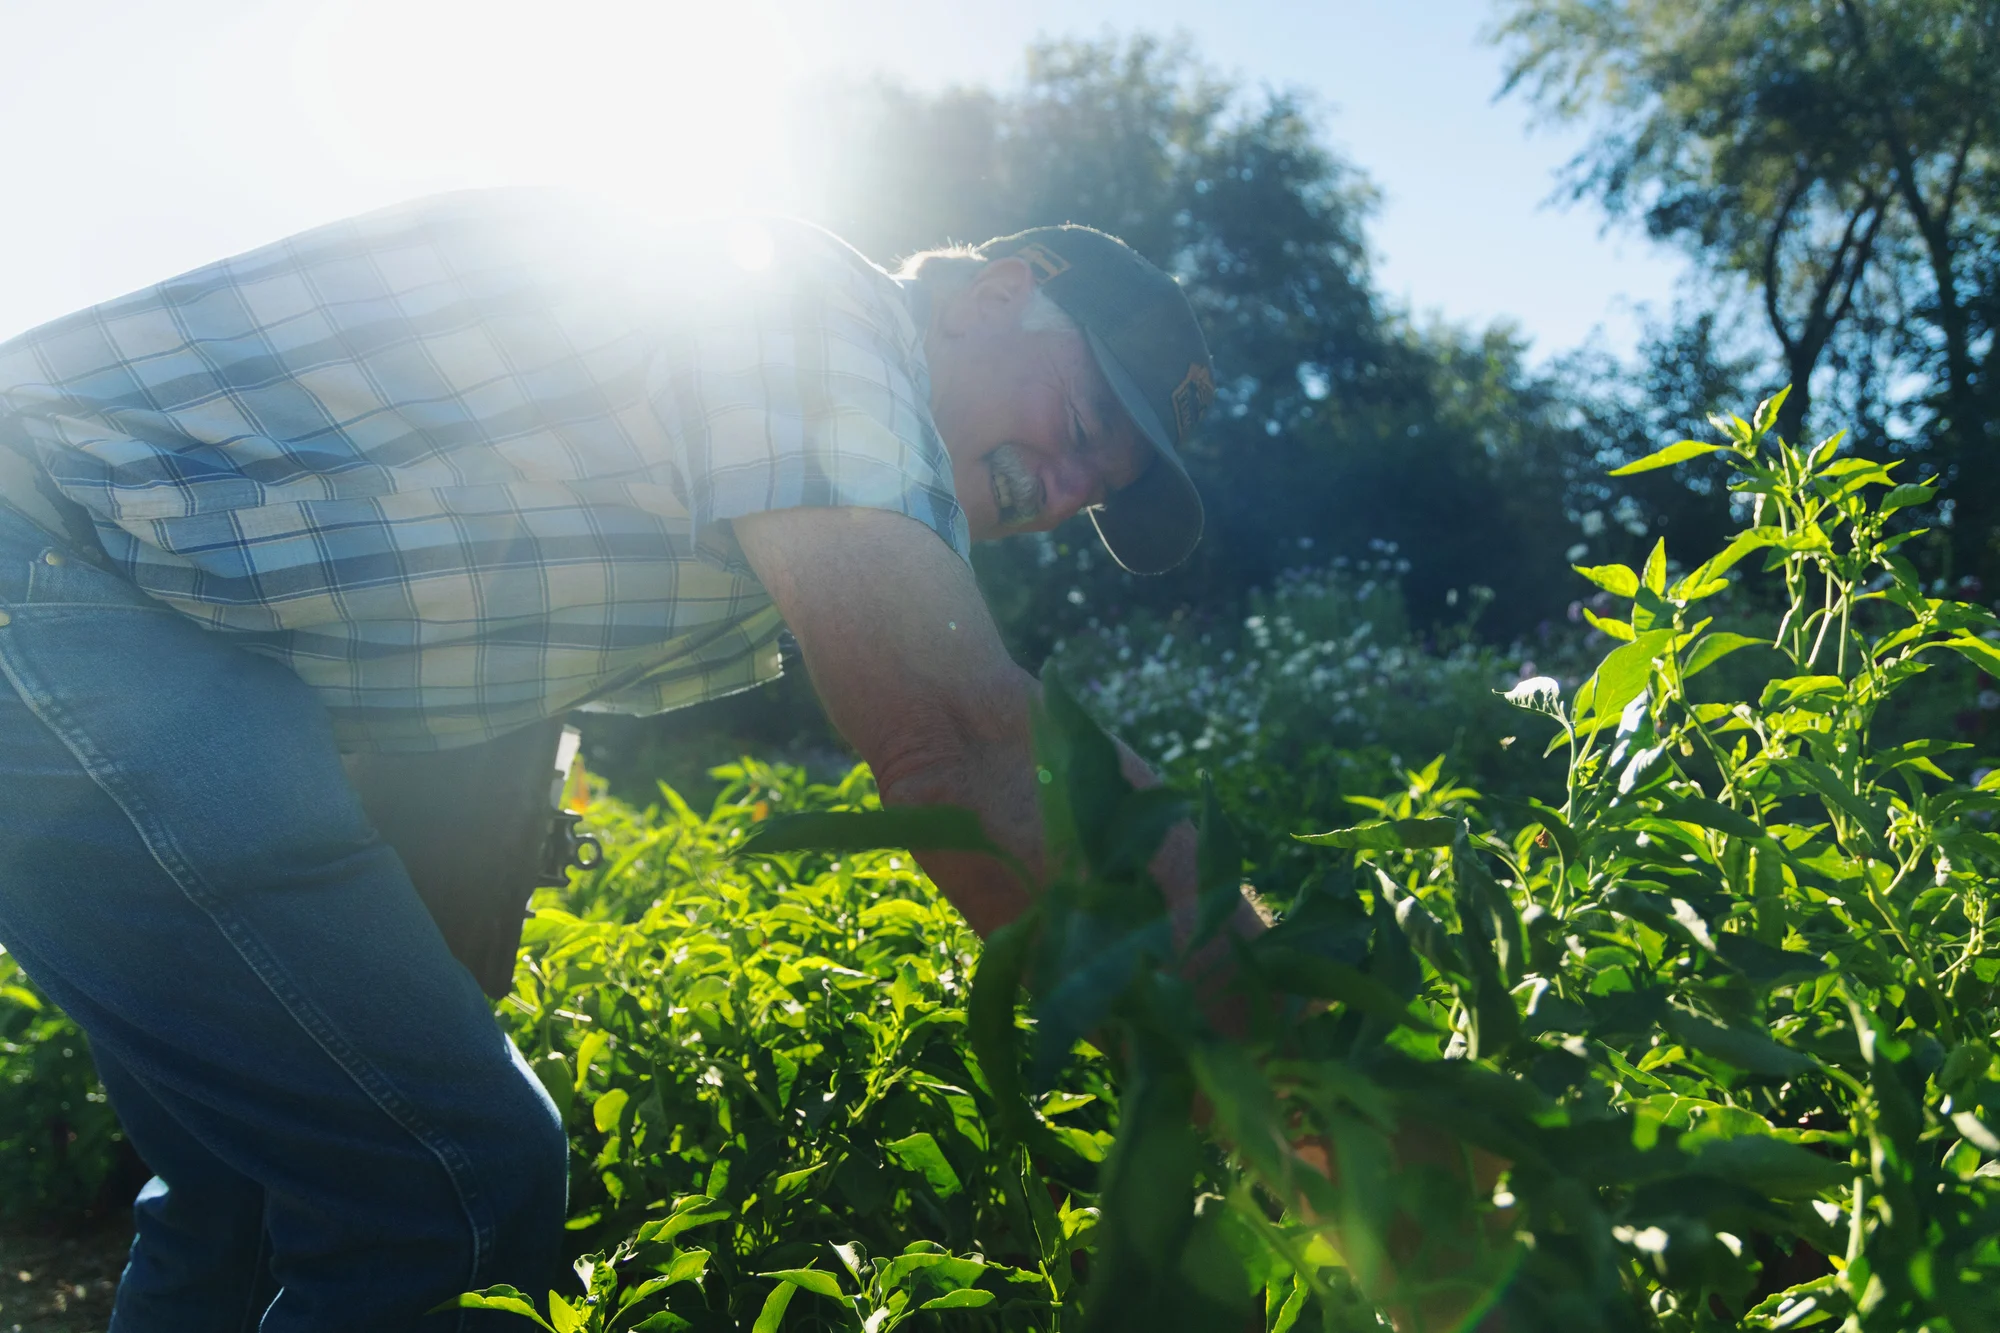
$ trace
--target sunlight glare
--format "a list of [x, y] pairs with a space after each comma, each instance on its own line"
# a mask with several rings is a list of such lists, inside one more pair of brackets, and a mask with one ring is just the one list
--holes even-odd
[[798, 57], [785, 27], [767, 0], [570, 0], [558, 7], [541, 0], [327, 0], [302, 31], [294, 57], [294, 85], [311, 121], [346, 167], [361, 179], [418, 190], [501, 184], [550, 183], [583, 186], [653, 212], [765, 207], [785, 178], [784, 105]]
[[737, 223], [729, 236], [726, 248], [731, 260], [746, 272], [757, 272], [769, 267], [775, 256], [775, 243], [768, 229], [756, 220], [746, 219]]

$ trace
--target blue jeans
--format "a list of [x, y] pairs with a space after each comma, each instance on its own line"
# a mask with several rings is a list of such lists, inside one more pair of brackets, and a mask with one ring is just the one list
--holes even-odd
[[107, 1090], [134, 1146], [157, 1175], [135, 1203], [137, 1233], [112, 1320], [112, 1333], [393, 1333], [469, 1326], [526, 1327], [510, 1316], [423, 1313], [459, 1291], [499, 1283], [545, 1291], [560, 1255], [568, 1153], [556, 1109], [498, 1026], [476, 983], [451, 956], [394, 852], [374, 835], [342, 770], [325, 710], [294, 673], [197, 626], [0, 504], [0, 944], [87, 1032]]

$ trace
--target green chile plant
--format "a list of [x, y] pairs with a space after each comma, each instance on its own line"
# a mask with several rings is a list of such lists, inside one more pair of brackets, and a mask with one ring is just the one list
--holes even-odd
[[[1879, 744], [1871, 733], [1882, 705], [1946, 653], [2000, 669], [1990, 613], [1926, 595], [1892, 531], [1898, 511], [1931, 496], [1878, 464], [1770, 438], [1775, 399], [1712, 445], [1683, 441], [1628, 470], [1721, 453], [1755, 504], [1753, 526], [1683, 575], [1657, 546], [1643, 567], [1582, 571], [1630, 608], [1598, 623], [1621, 642], [1567, 700], [1554, 680], [1522, 681], [1507, 700], [1545, 718], [1567, 768], [1560, 801], [1485, 798], [1432, 764], [1365, 808], [1373, 819], [1299, 840], [1334, 860], [1256, 940], [1230, 934], [1244, 858], [1215, 793], [1130, 788], [1112, 743], [1050, 672], [1035, 729], [1050, 876], [1029, 913], [978, 949], [896, 854], [908, 847], [996, 852], [967, 812], [869, 810], [864, 778], [823, 790], [748, 763], [709, 820], [677, 807], [649, 823], [613, 810], [608, 865], [533, 923], [514, 1006], [517, 1035], [569, 1115], [582, 1165], [580, 1242], [616, 1244], [588, 1261], [592, 1294], [563, 1302], [571, 1327], [838, 1327], [878, 1331], [909, 1320], [1085, 1332], [1234, 1329], [1786, 1330], [1969, 1333], [2000, 1326], [2000, 1096], [1992, 1059], [2000, 962], [1988, 938], [2000, 779], [1970, 779], [1964, 747], [1933, 739]], [[1167, 828], [1192, 810], [1200, 822], [1198, 910], [1177, 920], [1145, 867]], [[1755, 555], [1786, 592], [1779, 618], [1724, 627], [1705, 613]], [[701, 1252], [658, 1248], [662, 1222], [710, 1215]], [[684, 1280], [619, 1303], [682, 1265]]]
[[[1562, 803], [1484, 801], [1435, 782], [1375, 807], [1376, 819], [1302, 840], [1351, 857], [1350, 877], [1319, 882], [1275, 928], [1212, 959], [1236, 900], [1240, 859], [1211, 789], [1203, 792], [1199, 919], [1175, 923], [1144, 866], [1186, 800], [1124, 783], [1112, 744], [1050, 674], [1037, 736], [1052, 878], [1027, 917], [989, 939], [968, 1006], [969, 1041], [997, 1105], [993, 1142], [1044, 1152], [1048, 1129], [1032, 1109], [1086, 1033], [1119, 1056], [1116, 1136], [1101, 1173], [1082, 1329], [1227, 1329], [1261, 1317], [1265, 1327], [1579, 1330], [1803, 1329], [1967, 1333], [2000, 1325], [2000, 1083], [1992, 1076], [1998, 959], [1988, 941], [2000, 782], [1964, 780], [1962, 747], [1932, 739], [1876, 747], [1870, 728], [1883, 702], [1948, 652], [2000, 669], [1989, 612], [1925, 595], [1891, 521], [1932, 487], [1897, 483], [1890, 467], [1770, 437], [1780, 398], [1722, 423], [1727, 444], [1679, 443], [1625, 470], [1723, 453], [1756, 518], [1722, 553], [1671, 579], [1664, 545], [1637, 571], [1615, 566], [1582, 571], [1631, 607], [1600, 625], [1622, 641], [1566, 703], [1553, 680], [1523, 681], [1509, 701], [1553, 719], [1569, 765]], [[932, 811], [930, 821], [848, 813], [784, 822], [759, 838], [767, 847], [979, 846], [977, 827]], [[1722, 629], [1702, 610], [1756, 554], [1787, 594], [1776, 625]], [[1723, 657], [1749, 651], [1768, 665], [1754, 698], [1703, 698], [1703, 673]], [[1251, 1030], [1226, 1034], [1209, 1019], [1226, 988]], [[1228, 1162], [1207, 1160], [1193, 1118], [1204, 1105]]]
[[536, 1302], [502, 1287], [460, 1297], [465, 1305], [509, 1310], [560, 1331], [847, 1327], [883, 1333], [906, 1322], [980, 1329], [1060, 1327], [1064, 1300], [1074, 1303], [1073, 1256], [1085, 1248], [1096, 1215], [1087, 1198], [1115, 1099], [1101, 1061], [1085, 1057], [1031, 1113], [1047, 1128], [1037, 1160], [993, 1137], [997, 1106], [963, 1037], [978, 941], [902, 852], [842, 851], [744, 859], [736, 854], [758, 827], [786, 812], [873, 808], [875, 790], [865, 768], [832, 785], [809, 783], [799, 770], [746, 761], [716, 771], [726, 786], [708, 815], [697, 815], [667, 787], [651, 811], [599, 800], [587, 812], [607, 852], [602, 866], [539, 898], [502, 1018], [564, 1116], [573, 1146], [572, 1212], [581, 1288]]

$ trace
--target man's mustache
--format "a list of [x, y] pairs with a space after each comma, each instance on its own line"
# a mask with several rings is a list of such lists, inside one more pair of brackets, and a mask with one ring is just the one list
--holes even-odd
[[1042, 487], [1029, 462], [1025, 451], [1019, 444], [1003, 443], [988, 454], [986, 459], [992, 479], [998, 520], [1004, 526], [1018, 526], [1036, 521], [1042, 514], [1044, 503]]

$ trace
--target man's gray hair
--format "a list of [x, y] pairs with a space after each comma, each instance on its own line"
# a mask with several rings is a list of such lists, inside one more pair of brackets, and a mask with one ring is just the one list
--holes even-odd
[[[895, 276], [922, 282], [932, 290], [934, 298], [941, 301], [963, 289], [991, 262], [971, 246], [955, 245], [915, 253], [903, 261]], [[1038, 287], [1021, 321], [1024, 331], [1042, 333], [1076, 333], [1081, 331], [1075, 321]]]

